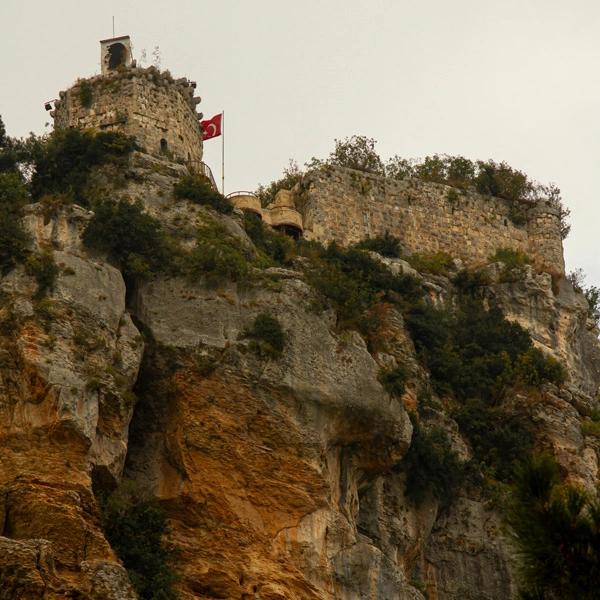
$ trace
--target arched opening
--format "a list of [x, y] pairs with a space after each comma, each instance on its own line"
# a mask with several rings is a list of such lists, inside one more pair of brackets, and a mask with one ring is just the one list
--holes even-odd
[[109, 57], [108, 64], [108, 68], [112, 70], [126, 64], [127, 51], [126, 47], [121, 43], [114, 43], [108, 47], [108, 53]]
[[292, 224], [284, 224], [275, 226], [274, 225], [274, 229], [296, 240], [300, 239], [302, 236], [302, 229]]
[[168, 147], [168, 143], [166, 139], [165, 138], [161, 138], [160, 143], [160, 150], [162, 154], [167, 154], [169, 150]]

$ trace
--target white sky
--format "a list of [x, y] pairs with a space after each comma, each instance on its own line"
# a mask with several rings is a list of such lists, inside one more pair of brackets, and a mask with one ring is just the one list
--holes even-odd
[[[0, 0], [0, 112], [11, 136], [45, 132], [47, 117], [42, 102], [55, 97], [78, 77], [99, 73], [99, 40], [112, 35], [111, 17], [116, 16], [116, 35], [131, 34], [137, 59], [145, 48], [150, 59], [154, 46], [160, 47], [162, 68], [197, 81], [205, 118], [226, 110], [226, 192], [252, 188], [278, 177], [290, 157], [302, 164], [313, 156], [325, 157], [333, 147], [333, 139], [358, 134], [376, 138], [383, 159], [395, 153], [408, 158], [437, 153], [461, 154], [471, 158], [504, 160], [543, 183], [557, 182], [572, 213], [572, 231], [565, 244], [567, 268], [583, 267], [590, 283], [600, 285], [596, 227], [600, 226], [599, 178], [600, 131], [600, 3], [596, 0], [281, 0], [103, 0]], [[218, 137], [205, 143], [205, 159], [219, 179], [221, 142]]]

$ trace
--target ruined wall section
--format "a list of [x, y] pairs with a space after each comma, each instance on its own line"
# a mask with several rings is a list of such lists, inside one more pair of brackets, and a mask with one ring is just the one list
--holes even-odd
[[443, 185], [412, 179], [398, 181], [349, 169], [328, 166], [307, 174], [303, 182], [303, 190], [297, 201], [303, 215], [304, 237], [326, 243], [335, 240], [344, 245], [349, 245], [367, 237], [382, 235], [387, 232], [400, 238], [406, 253], [432, 253], [443, 251], [461, 259], [469, 266], [485, 264], [498, 248], [507, 247], [527, 252], [537, 269], [564, 274], [564, 262], [558, 210], [544, 202], [535, 205], [525, 204], [519, 206], [527, 217], [523, 225], [515, 225], [511, 219], [511, 201], [482, 195], [470, 190], [459, 190]]
[[[194, 163], [201, 162], [203, 150], [201, 129], [195, 107], [200, 100], [194, 97], [194, 86], [185, 78], [175, 80], [166, 72], [161, 73], [155, 67], [145, 68], [124, 68], [106, 75], [102, 75], [79, 81], [70, 89], [61, 92], [53, 113], [55, 127], [91, 128], [101, 130], [117, 130], [135, 137], [147, 153], [154, 155], [166, 155], [176, 160]], [[91, 92], [91, 100], [85, 103], [85, 95], [82, 91], [82, 86]]]

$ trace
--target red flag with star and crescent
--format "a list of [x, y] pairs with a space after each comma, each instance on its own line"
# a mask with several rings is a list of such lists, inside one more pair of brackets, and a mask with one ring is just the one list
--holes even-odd
[[202, 139], [206, 140], [222, 135], [222, 113], [219, 113], [210, 119], [201, 121], [200, 123], [202, 130]]

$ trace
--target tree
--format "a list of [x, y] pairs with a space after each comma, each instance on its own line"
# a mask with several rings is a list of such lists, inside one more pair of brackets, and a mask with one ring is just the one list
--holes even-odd
[[29, 238], [22, 224], [22, 215], [23, 207], [27, 201], [27, 191], [23, 177], [17, 166], [17, 158], [14, 148], [14, 141], [6, 135], [6, 129], [0, 116], [0, 276], [5, 274], [17, 264], [25, 259], [28, 253], [28, 246]]
[[260, 200], [262, 206], [268, 206], [275, 198], [278, 191], [282, 189], [287, 190], [291, 190], [296, 184], [300, 182], [304, 174], [295, 161], [290, 159], [280, 178], [272, 181], [266, 185], [259, 185], [256, 194]]
[[23, 227], [22, 220], [22, 210], [27, 198], [25, 187], [19, 174], [15, 171], [0, 171], [0, 276], [7, 273], [27, 256], [29, 238]]
[[335, 139], [335, 149], [325, 161], [314, 158], [306, 165], [310, 168], [318, 167], [324, 164], [328, 165], [344, 167], [379, 175], [385, 175], [385, 169], [382, 161], [375, 149], [376, 141], [375, 139], [364, 136], [353, 135], [342, 140]]
[[561, 482], [558, 464], [551, 456], [541, 456], [530, 460], [519, 469], [507, 519], [520, 563], [523, 599], [558, 600], [570, 599], [589, 600], [597, 598], [600, 585], [600, 504], [591, 498], [581, 489]]
[[6, 144], [6, 130], [1, 115], [0, 117], [0, 148], [4, 148]]
[[571, 283], [575, 291], [583, 294], [588, 303], [588, 316], [596, 321], [596, 323], [600, 323], [600, 288], [596, 286], [585, 286], [586, 276], [582, 268], [578, 268], [568, 274], [567, 278]]

